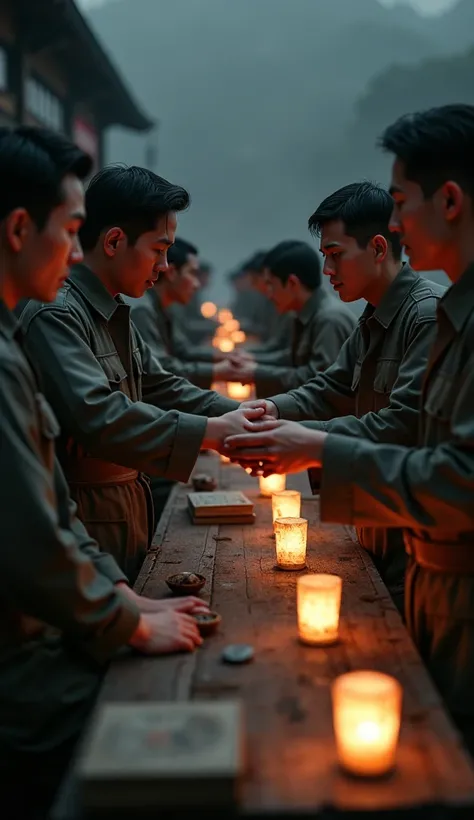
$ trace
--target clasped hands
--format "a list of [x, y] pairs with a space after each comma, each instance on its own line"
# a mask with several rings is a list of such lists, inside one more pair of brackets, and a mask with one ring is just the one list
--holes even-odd
[[224, 437], [223, 446], [218, 448], [234, 462], [251, 471], [252, 475], [269, 475], [275, 473], [294, 473], [322, 465], [323, 451], [326, 433], [316, 430], [309, 429], [296, 422], [278, 419], [278, 410], [273, 402], [266, 400], [256, 400], [242, 403], [236, 412], [244, 414], [243, 425], [244, 430]]

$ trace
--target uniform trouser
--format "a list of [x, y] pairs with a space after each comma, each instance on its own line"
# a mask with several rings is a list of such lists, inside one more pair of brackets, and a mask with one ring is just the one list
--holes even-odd
[[71, 493], [78, 507], [77, 514], [91, 535], [98, 543], [102, 551], [112, 554], [132, 585], [135, 581], [154, 533], [154, 523], [153, 506], [148, 482], [143, 476], [136, 480], [119, 484], [102, 485], [70, 484]]
[[433, 572], [421, 567], [409, 557], [406, 576], [406, 623], [413, 640], [447, 707], [461, 731], [467, 747], [474, 755], [474, 575], [456, 575]]
[[0, 781], [1, 817], [10, 820], [36, 820], [47, 816], [47, 812], [68, 766], [80, 735], [94, 704], [105, 669], [96, 666], [93, 662], [64, 646], [57, 636], [49, 636], [30, 641], [10, 649], [0, 649]]
[[370, 554], [374, 564], [388, 590], [395, 605], [400, 613], [404, 618], [405, 606], [405, 580], [407, 557], [402, 531], [398, 529], [372, 528], [365, 527], [357, 530], [360, 543]]

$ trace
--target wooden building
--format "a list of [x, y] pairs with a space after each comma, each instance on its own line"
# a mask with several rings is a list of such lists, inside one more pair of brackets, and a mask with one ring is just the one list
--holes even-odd
[[107, 55], [73, 0], [0, 0], [0, 125], [30, 124], [49, 127], [65, 133], [93, 157], [96, 169], [103, 164], [103, 141], [105, 129], [114, 125], [145, 132], [152, 128], [153, 122], [141, 111], [117, 70]]

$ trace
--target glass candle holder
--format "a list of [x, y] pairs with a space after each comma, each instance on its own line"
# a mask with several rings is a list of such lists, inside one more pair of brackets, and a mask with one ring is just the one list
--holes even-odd
[[289, 518], [287, 517], [299, 518], [301, 513], [301, 493], [293, 490], [286, 490], [272, 494], [272, 513], [273, 523], [278, 518]]
[[263, 497], [272, 497], [273, 493], [278, 493], [284, 491], [286, 486], [286, 475], [282, 474], [273, 474], [266, 477], [262, 476], [259, 476], [259, 483], [260, 495]]
[[306, 519], [294, 517], [280, 518], [275, 520], [274, 525], [276, 544], [276, 556], [278, 568], [286, 570], [302, 570], [306, 565], [306, 551], [308, 522]]
[[351, 774], [372, 777], [379, 776], [389, 773], [395, 765], [400, 728], [403, 693], [402, 687], [396, 679], [383, 673], [372, 671], [356, 671], [339, 676], [332, 685], [333, 720], [339, 764]]
[[340, 609], [342, 586], [342, 580], [338, 575], [322, 574], [311, 574], [298, 578], [297, 589], [297, 610], [299, 639], [304, 643], [312, 645], [328, 645], [336, 642], [338, 638]]

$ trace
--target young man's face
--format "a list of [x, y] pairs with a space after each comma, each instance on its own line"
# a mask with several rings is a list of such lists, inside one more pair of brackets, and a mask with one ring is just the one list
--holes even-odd
[[171, 264], [168, 269], [164, 274], [166, 276], [168, 288], [171, 296], [174, 302], [180, 304], [185, 305], [189, 304], [194, 294], [200, 287], [200, 281], [198, 276], [199, 270], [199, 264], [198, 257], [194, 254], [188, 254], [185, 264], [180, 269]]
[[78, 237], [78, 231], [85, 217], [84, 189], [81, 181], [73, 175], [66, 175], [62, 184], [63, 203], [52, 210], [43, 229], [40, 231], [28, 215], [25, 220], [24, 230], [19, 233], [22, 238], [21, 248], [17, 248], [16, 261], [15, 285], [18, 299], [29, 298], [45, 302], [52, 302], [69, 275], [71, 265], [81, 262], [83, 257]]
[[135, 298], [142, 297], [146, 290], [154, 285], [160, 273], [168, 269], [167, 256], [167, 251], [174, 242], [177, 223], [175, 212], [171, 212], [158, 219], [153, 230], [144, 233], [139, 236], [134, 245], [130, 245], [126, 236], [118, 245], [114, 255], [114, 285], [116, 292]]
[[395, 204], [390, 224], [390, 230], [400, 233], [400, 240], [413, 269], [420, 271], [436, 270], [443, 267], [444, 254], [448, 240], [448, 224], [445, 218], [445, 205], [443, 193], [441, 189], [430, 198], [425, 198], [420, 184], [406, 179], [404, 163], [398, 159], [393, 163], [391, 191]]
[[288, 281], [284, 284], [279, 278], [273, 275], [269, 269], [264, 269], [264, 278], [266, 289], [266, 294], [274, 304], [279, 314], [284, 314], [294, 309], [294, 293], [293, 278], [290, 277]]
[[355, 238], [346, 234], [345, 223], [341, 220], [334, 220], [324, 225], [321, 232], [320, 249], [324, 257], [323, 273], [330, 278], [330, 284], [339, 295], [342, 301], [349, 303], [367, 297], [378, 273], [374, 254], [370, 242], [366, 248], [361, 248]]

